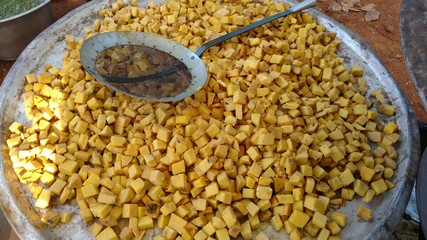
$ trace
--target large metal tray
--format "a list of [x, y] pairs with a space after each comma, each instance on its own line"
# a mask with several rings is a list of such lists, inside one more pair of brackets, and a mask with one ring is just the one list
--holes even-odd
[[[367, 80], [372, 89], [383, 88], [392, 103], [396, 108], [396, 115], [390, 119], [396, 121], [400, 128], [401, 139], [398, 148], [399, 157], [397, 170], [393, 179], [395, 188], [377, 197], [368, 205], [373, 211], [373, 219], [369, 222], [364, 222], [357, 219], [356, 214], [357, 207], [363, 203], [360, 199], [352, 201], [346, 206], [340, 209], [349, 215], [348, 225], [341, 233], [341, 239], [386, 239], [391, 234], [401, 218], [408, 202], [418, 167], [419, 155], [419, 135], [415, 115], [412, 107], [395, 82], [375, 54], [359, 37], [325, 15], [315, 10], [311, 10], [312, 15], [329, 30], [337, 33], [337, 37], [343, 41], [339, 55], [344, 57], [347, 65], [357, 64], [364, 68]], [[0, 91], [0, 128], [2, 135], [0, 142], [4, 147], [8, 128], [13, 121], [17, 120], [22, 123], [26, 123], [22, 95], [24, 89], [26, 73], [34, 72], [40, 72], [45, 65], [61, 66], [63, 53], [65, 49], [65, 35], [70, 34], [82, 39], [85, 27], [91, 27], [94, 20], [98, 17], [97, 12], [111, 4], [113, 0], [94, 0], [74, 10], [58, 21], [37, 37], [24, 51], [12, 67], [3, 84]], [[71, 222], [67, 224], [62, 224], [54, 228], [49, 228], [39, 220], [39, 210], [34, 207], [34, 201], [27, 191], [27, 187], [19, 183], [6, 153], [0, 156], [0, 201], [1, 207], [12, 226], [21, 239], [92, 239], [78, 213], [78, 206], [74, 203], [59, 208], [59, 211], [70, 211], [74, 213]], [[278, 239], [288, 239], [287, 235], [284, 231], [275, 233], [267, 223], [261, 227]], [[147, 235], [147, 239], [151, 238], [153, 231]], [[141, 6], [148, 1], [140, 1]]]

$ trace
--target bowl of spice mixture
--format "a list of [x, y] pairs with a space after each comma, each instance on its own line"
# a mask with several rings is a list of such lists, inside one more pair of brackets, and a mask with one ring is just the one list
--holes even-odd
[[41, 32], [53, 22], [51, 4], [51, 0], [0, 0], [0, 25], [0, 50], [0, 60], [15, 60], [29, 43]]

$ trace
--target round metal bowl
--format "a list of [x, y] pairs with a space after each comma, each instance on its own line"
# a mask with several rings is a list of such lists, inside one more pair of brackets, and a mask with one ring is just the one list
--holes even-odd
[[53, 18], [50, 0], [45, 0], [43, 3], [29, 10], [5, 19], [0, 20], [0, 41], [0, 60], [16, 60], [21, 53], [30, 42], [53, 22]]
[[[419, 133], [414, 111], [408, 100], [376, 55], [358, 36], [348, 30], [338, 23], [318, 11], [310, 10], [311, 14], [320, 23], [325, 25], [329, 31], [336, 32], [338, 38], [342, 40], [339, 55], [345, 59], [345, 65], [361, 65], [365, 72], [365, 77], [372, 90], [382, 88], [396, 109], [396, 115], [391, 117], [378, 119], [382, 122], [395, 121], [399, 126], [401, 138], [397, 148], [399, 158], [397, 162], [398, 167], [392, 180], [395, 184], [395, 188], [375, 197], [371, 203], [366, 204], [373, 212], [373, 218], [368, 222], [361, 221], [356, 216], [357, 208], [363, 203], [360, 198], [353, 200], [339, 210], [348, 214], [348, 224], [340, 234], [341, 239], [361, 239], [368, 240], [388, 239], [400, 220], [407, 205], [418, 168], [419, 154]], [[65, 44], [65, 35], [70, 34], [81, 40], [85, 33], [84, 28], [92, 28], [94, 20], [99, 18], [98, 11], [112, 4], [115, 0], [94, 0], [73, 11], [55, 23], [35, 39], [24, 51], [15, 63], [5, 80], [0, 91], [0, 129], [3, 136], [0, 140], [0, 144], [4, 145], [8, 134], [8, 128], [12, 122], [16, 120], [22, 123], [27, 123], [23, 102], [22, 94], [25, 90], [25, 75], [31, 72], [41, 73], [45, 65], [61, 66]], [[13, 170], [11, 162], [7, 153], [0, 156], [0, 205], [12, 226], [21, 239], [94, 239], [87, 230], [87, 225], [81, 218], [75, 201], [65, 206], [58, 204], [57, 211], [62, 212], [72, 212], [73, 216], [68, 224], [62, 224], [54, 228], [49, 228], [39, 220], [41, 211], [34, 207], [34, 200], [28, 192], [28, 187], [20, 184]], [[289, 239], [284, 230], [276, 233], [268, 222], [260, 227], [274, 239]], [[148, 231], [145, 239], [151, 239], [158, 230]], [[140, 1], [140, 6], [144, 6], [149, 0]]]

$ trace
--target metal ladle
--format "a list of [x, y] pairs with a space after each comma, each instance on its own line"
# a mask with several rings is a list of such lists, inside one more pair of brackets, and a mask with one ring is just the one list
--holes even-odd
[[[131, 31], [121, 31], [109, 32], [98, 34], [86, 40], [83, 45], [80, 51], [80, 56], [81, 62], [86, 71], [110, 88], [137, 98], [158, 102], [168, 102], [181, 100], [192, 95], [197, 91], [203, 88], [208, 78], [208, 73], [205, 65], [200, 57], [205, 50], [224, 41], [234, 37], [272, 21], [290, 14], [313, 7], [316, 3], [316, 0], [306, 0], [284, 11], [261, 20], [241, 28], [205, 43], [194, 52], [186, 48], [182, 45], [174, 41], [161, 36], [147, 33]], [[140, 70], [144, 69], [142, 75], [132, 76], [123, 73], [128, 69], [125, 62], [120, 66], [123, 72], [116, 74], [111, 72], [119, 72], [111, 68], [121, 64], [113, 64], [99, 57], [111, 52], [117, 47], [129, 46], [129, 49], [125, 50], [121, 53], [115, 54], [114, 59], [126, 58], [136, 62], [132, 67]], [[110, 73], [104, 69], [112, 69]], [[141, 58], [147, 58], [142, 61]]]

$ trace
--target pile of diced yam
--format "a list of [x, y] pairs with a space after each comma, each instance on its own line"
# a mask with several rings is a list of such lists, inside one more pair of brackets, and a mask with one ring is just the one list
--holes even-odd
[[[37, 207], [43, 209], [41, 219], [52, 226], [69, 221], [71, 217], [81, 218], [89, 224], [89, 232], [98, 239], [143, 239], [146, 229], [161, 228], [163, 232], [155, 239], [228, 239], [240, 236], [244, 239], [268, 239], [268, 233], [256, 231], [263, 222], [271, 224], [275, 231], [286, 231], [292, 240], [310, 236], [320, 239], [339, 239], [340, 230], [347, 225], [347, 215], [337, 209], [355, 198], [361, 198], [366, 204], [356, 212], [360, 219], [368, 221], [373, 217], [368, 202], [394, 186], [392, 181], [398, 158], [394, 144], [399, 141], [398, 126], [393, 120], [394, 108], [380, 89], [370, 92], [361, 66], [344, 66], [344, 58], [337, 56], [340, 41], [307, 13], [293, 14], [208, 49], [202, 56], [209, 72], [209, 78], [205, 87], [186, 100], [170, 103], [156, 103], [135, 99], [107, 88], [84, 71], [79, 61], [79, 50], [83, 42], [67, 36], [63, 67], [47, 66], [41, 74], [28, 74], [23, 98], [26, 114], [32, 125], [25, 126], [15, 121], [10, 127], [11, 134], [7, 141], [11, 163], [20, 181], [28, 186]], [[144, 7], [137, 7], [134, 0], [128, 7], [120, 0], [100, 12], [101, 20], [95, 20], [93, 29], [86, 29], [86, 37], [105, 31], [142, 31], [162, 35], [194, 50], [207, 41], [288, 8], [286, 4], [269, 1], [258, 2], [252, 1], [169, 0], [166, 4], [149, 3]], [[57, 212], [53, 203], [66, 204], [76, 201], [81, 216]], [[377, 119], [378, 114], [387, 122], [382, 125]]]

